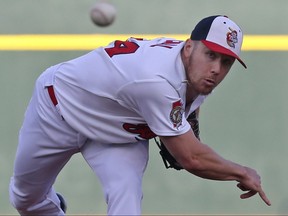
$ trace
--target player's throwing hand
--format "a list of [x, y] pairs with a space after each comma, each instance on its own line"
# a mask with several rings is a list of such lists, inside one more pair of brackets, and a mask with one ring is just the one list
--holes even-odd
[[243, 167], [246, 169], [247, 173], [246, 178], [241, 181], [237, 184], [237, 187], [243, 191], [245, 191], [245, 193], [241, 194], [240, 198], [242, 199], [246, 199], [251, 197], [258, 193], [259, 195], [265, 203], [269, 206], [271, 205], [271, 203], [269, 199], [267, 197], [265, 193], [262, 188], [261, 183], [261, 178], [257, 173], [256, 171], [248, 167]]

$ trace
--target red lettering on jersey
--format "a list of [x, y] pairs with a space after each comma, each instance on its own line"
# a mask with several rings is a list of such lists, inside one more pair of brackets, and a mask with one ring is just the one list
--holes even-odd
[[[152, 132], [150, 128], [149, 128], [147, 124], [135, 124], [125, 123], [124, 122], [123, 127], [126, 131], [131, 133], [136, 134], [141, 138], [146, 140], [151, 139], [157, 136], [154, 132]], [[136, 137], [135, 136], [136, 140], [140, 140], [140, 139]]]
[[171, 49], [172, 48], [177, 45], [181, 43], [183, 41], [175, 40], [167, 40], [164, 42], [159, 44], [151, 45], [151, 47], [153, 47], [157, 46]]
[[106, 48], [104, 49], [111, 58], [115, 55], [124, 54], [130, 54], [136, 52], [136, 51], [139, 47], [139, 45], [137, 43], [128, 41], [124, 41], [116, 40], [114, 43], [114, 47]]

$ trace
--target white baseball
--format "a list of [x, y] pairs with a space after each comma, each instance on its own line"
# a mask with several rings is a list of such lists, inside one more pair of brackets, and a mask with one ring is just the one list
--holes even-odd
[[103, 1], [103, 0], [98, 2], [91, 8], [90, 15], [91, 19], [93, 22], [95, 24], [102, 27], [108, 26], [112, 24], [115, 19], [116, 15], [116, 8], [112, 4], [107, 1]]

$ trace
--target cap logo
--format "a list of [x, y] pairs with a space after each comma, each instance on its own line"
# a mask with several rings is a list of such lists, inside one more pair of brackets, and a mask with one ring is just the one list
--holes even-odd
[[235, 43], [238, 43], [238, 36], [237, 31], [232, 29], [232, 28], [229, 27], [229, 30], [231, 31], [227, 32], [227, 36], [226, 39], [227, 43], [230, 47], [235, 48]]

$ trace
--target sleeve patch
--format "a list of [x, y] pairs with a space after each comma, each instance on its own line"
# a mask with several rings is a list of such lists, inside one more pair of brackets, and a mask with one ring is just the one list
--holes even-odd
[[170, 119], [173, 124], [173, 127], [178, 129], [178, 127], [182, 125], [182, 118], [184, 110], [182, 108], [182, 104], [180, 100], [178, 101], [177, 101], [172, 104], [172, 108], [170, 114]]

